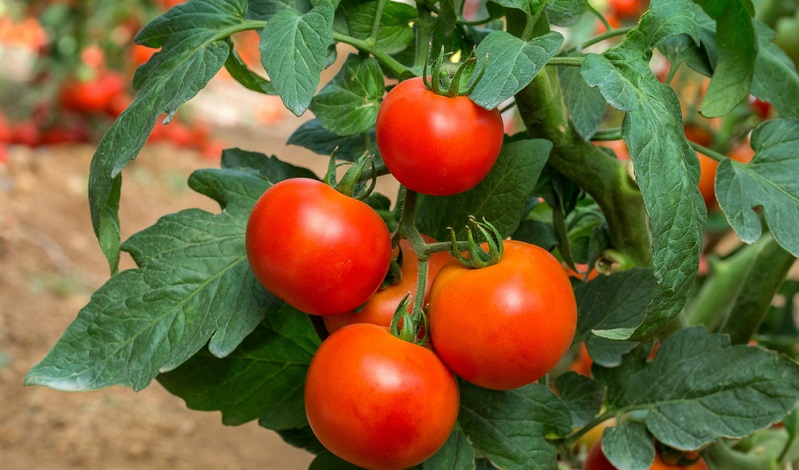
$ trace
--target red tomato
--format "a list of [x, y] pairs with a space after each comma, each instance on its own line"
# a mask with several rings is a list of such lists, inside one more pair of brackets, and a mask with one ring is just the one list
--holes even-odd
[[[611, 464], [605, 456], [601, 448], [601, 440], [599, 440], [593, 446], [589, 452], [585, 461], [584, 470], [616, 470], [616, 467]], [[670, 465], [663, 461], [659, 454], [656, 453], [654, 461], [649, 470], [674, 470], [678, 469], [691, 470], [708, 470], [708, 466], [701, 456], [696, 462], [688, 466]]]
[[10, 143], [18, 144], [30, 147], [36, 147], [39, 143], [39, 130], [35, 123], [30, 120], [26, 120], [15, 125], [11, 130], [11, 139]]
[[[406, 294], [415, 295], [417, 286], [418, 264], [418, 259], [410, 244], [407, 240], [401, 239], [400, 246], [403, 256], [400, 282], [380, 290], [372, 296], [358, 313], [350, 312], [334, 315], [328, 315], [323, 317], [326, 328], [331, 333], [347, 325], [354, 323], [370, 323], [382, 326], [389, 327], [395, 311]], [[432, 255], [429, 259], [425, 303], [429, 297], [430, 287], [435, 277], [440, 270], [451, 258], [450, 253], [443, 252]], [[427, 243], [434, 241], [430, 236], [422, 235]]]
[[611, 0], [610, 5], [612, 10], [618, 15], [622, 17], [627, 17], [638, 16], [643, 8], [643, 0]]
[[113, 99], [124, 91], [125, 85], [125, 79], [120, 74], [106, 71], [93, 80], [84, 82], [78, 81], [68, 81], [63, 85], [60, 96], [60, 103], [63, 109], [82, 113], [95, 114], [105, 113], [111, 106]]
[[468, 190], [481, 181], [488, 173], [496, 161], [503, 141], [503, 124], [499, 109], [485, 110], [464, 96], [453, 98], [438, 95], [426, 88], [420, 76], [400, 83], [387, 94], [378, 112], [376, 123], [376, 138], [378, 147], [386, 166], [399, 182], [417, 192], [433, 195], [450, 195]]
[[143, 45], [137, 44], [133, 44], [130, 51], [131, 59], [134, 64], [139, 65], [143, 64], [149, 60], [154, 54], [160, 50], [160, 48], [151, 48]]
[[270, 187], [257, 201], [251, 213], [246, 230], [246, 250], [249, 263], [255, 276], [265, 288], [294, 307], [307, 313], [320, 315], [340, 313], [356, 308], [368, 300], [379, 288], [388, 270], [392, 250], [390, 234], [386, 225], [377, 213], [365, 203], [346, 196], [319, 181], [303, 178], [295, 178], [282, 181]]
[[535, 381], [552, 369], [568, 350], [575, 333], [577, 318], [576, 302], [569, 279], [557, 259], [545, 250], [537, 246], [517, 241], [505, 241], [503, 259], [497, 264], [479, 269], [467, 269], [455, 260], [448, 263], [437, 276], [432, 286], [428, 313], [431, 341], [440, 357], [457, 375], [474, 384], [491, 389], [512, 389]]
[[335, 332], [322, 343], [312, 360], [307, 375], [304, 394], [307, 417], [314, 434], [330, 452], [355, 465], [373, 469], [406, 469], [422, 462], [434, 454], [447, 441], [456, 421], [459, 404], [458, 386], [454, 376], [431, 350], [399, 339], [388, 333], [387, 329], [376, 325], [362, 323], [350, 325]]
[[628, 148], [624, 140], [617, 140], [613, 141], [602, 141], [594, 142], [594, 145], [611, 149], [615, 154], [619, 160], [623, 160], [627, 161], [631, 160]]

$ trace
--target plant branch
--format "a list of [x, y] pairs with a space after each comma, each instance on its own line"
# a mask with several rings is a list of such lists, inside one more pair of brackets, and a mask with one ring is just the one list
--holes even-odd
[[[647, 216], [639, 188], [628, 174], [626, 164], [605, 154], [601, 149], [582, 139], [571, 124], [556, 69], [550, 67], [541, 71], [533, 81], [516, 95], [517, 107], [531, 137], [547, 139], [554, 144], [549, 159], [550, 165], [565, 176], [575, 182], [593, 198], [602, 210], [608, 223], [611, 249], [628, 265], [651, 266], [652, 260]], [[515, 35], [514, 28], [521, 26], [515, 21], [509, 21], [509, 31]], [[546, 18], [542, 17], [538, 28], [549, 30]]]
[[549, 60], [546, 65], [553, 66], [563, 66], [582, 67], [584, 59], [583, 57], [562, 57], [554, 57]]
[[366, 41], [343, 34], [334, 32], [333, 37], [335, 41], [350, 45], [362, 51], [369, 53], [389, 67], [396, 76], [400, 76], [407, 73], [413, 73], [411, 69], [402, 64], [381, 49], [373, 45]]
[[694, 150], [703, 154], [719, 162], [729, 158], [724, 155], [711, 149], [689, 140], [689, 143]]
[[629, 32], [636, 28], [634, 27], [623, 27], [625, 28], [613, 29], [609, 29], [605, 32], [589, 39], [584, 42], [577, 47], [577, 46], [570, 48], [569, 51], [574, 50], [581, 50], [611, 38], [627, 34]]
[[386, 0], [378, 0], [377, 3], [375, 15], [373, 22], [370, 36], [368, 40], [369, 43], [376, 47], [379, 35], [380, 26], [382, 15], [385, 5]]

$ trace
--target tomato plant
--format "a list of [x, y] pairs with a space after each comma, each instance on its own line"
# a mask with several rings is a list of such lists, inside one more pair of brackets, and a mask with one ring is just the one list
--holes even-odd
[[390, 235], [386, 226], [375, 211], [365, 204], [342, 194], [318, 181], [307, 179], [295, 178], [275, 184], [265, 192], [254, 206], [247, 224], [246, 240], [248, 261], [256, 277], [268, 290], [298, 309], [313, 314], [332, 314], [345, 312], [361, 305], [376, 292], [388, 270], [391, 254]]
[[[370, 323], [382, 326], [389, 327], [394, 314], [402, 299], [409, 294], [414, 296], [417, 291], [417, 284], [419, 265], [419, 260], [408, 240], [404, 239], [399, 242], [399, 247], [402, 253], [402, 261], [400, 277], [399, 281], [380, 289], [356, 312], [348, 312], [341, 314], [323, 316], [323, 318], [327, 331], [331, 333], [347, 325], [354, 323]], [[425, 292], [428, 293], [433, 280], [440, 270], [451, 258], [447, 253], [436, 253], [431, 256], [428, 266], [428, 272]], [[431, 238], [423, 235], [423, 239], [429, 243], [435, 241]], [[426, 304], [427, 296], [424, 301]]]
[[[110, 278], [89, 301], [46, 357], [29, 371], [24, 383], [68, 390], [91, 390], [118, 385], [140, 390], [156, 380], [195, 409], [219, 411], [225, 423], [255, 422], [316, 455], [311, 468], [398, 467], [473, 469], [582, 468], [585, 444], [602, 430], [606, 459], [640, 470], [674, 461], [672, 449], [698, 457], [711, 468], [789, 469], [799, 463], [799, 365], [795, 260], [799, 252], [799, 76], [784, 41], [795, 12], [776, 1], [653, 0], [649, 2], [521, 1], [356, 1], [190, 0], [171, 7], [141, 28], [127, 21], [122, 31], [136, 31], [135, 43], [154, 52], [134, 74], [131, 101], [115, 100], [114, 123], [97, 145], [90, 172], [88, 200], [93, 228], [109, 266]], [[276, 155], [214, 145], [206, 130], [189, 128], [182, 108], [223, 69], [235, 85], [266, 96], [303, 120], [287, 142], [328, 163], [325, 177]], [[196, 170], [188, 186], [219, 204], [216, 213], [192, 209], [170, 214], [125, 240], [119, 213], [124, 173], [143, 147], [167, 138], [218, 156], [219, 167]], [[71, 52], [88, 66], [112, 68], [114, 55], [87, 42]], [[40, 134], [37, 124], [17, 117], [9, 124], [11, 144]], [[325, 328], [325, 319], [369, 318], [379, 310], [388, 328], [365, 324]], [[118, 272], [123, 250], [137, 267]], [[246, 109], [267, 124], [277, 114]], [[390, 258], [401, 250], [400, 283]], [[435, 259], [454, 257], [438, 272]], [[569, 367], [574, 352], [581, 362]]]
[[334, 454], [352, 463], [368, 468], [405, 469], [422, 462], [432, 456], [449, 437], [458, 413], [458, 387], [454, 376], [433, 352], [423, 347], [403, 341], [390, 335], [387, 330], [376, 325], [362, 323], [348, 326], [337, 331], [324, 341], [310, 364], [305, 389], [305, 406], [311, 428], [324, 446]]
[[521, 242], [506, 241], [501, 262], [483, 269], [468, 269], [455, 260], [447, 264], [438, 275], [431, 289], [429, 315], [431, 340], [442, 359], [457, 375], [474, 384], [491, 389], [512, 389], [534, 382], [555, 366], [567, 350], [574, 336], [577, 319], [576, 305], [570, 282], [561, 265], [551, 254], [539, 247]]
[[402, 82], [389, 92], [380, 107], [375, 126], [377, 145], [388, 170], [404, 185], [412, 190], [431, 195], [449, 195], [463, 192], [473, 187], [487, 175], [497, 158], [502, 144], [503, 128], [502, 119], [497, 109], [487, 110], [477, 105], [466, 96], [449, 97], [436, 94], [425, 86], [421, 76]]

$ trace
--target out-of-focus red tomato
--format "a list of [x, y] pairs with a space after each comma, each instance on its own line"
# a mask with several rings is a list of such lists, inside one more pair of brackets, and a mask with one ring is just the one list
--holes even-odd
[[149, 58], [161, 49], [156, 49], [137, 44], [133, 44], [131, 48], [131, 60], [135, 65], [139, 65], [143, 64], [149, 60]]

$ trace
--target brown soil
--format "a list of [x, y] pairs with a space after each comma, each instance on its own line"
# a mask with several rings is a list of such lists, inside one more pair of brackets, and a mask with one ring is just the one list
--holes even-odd
[[[86, 190], [89, 164], [94, 148], [90, 146], [38, 148], [12, 148], [7, 169], [0, 166], [0, 364], [0, 467], [14, 469], [106, 469], [110, 468], [183, 469], [306, 469], [312, 456], [285, 444], [276, 434], [253, 423], [238, 427], [223, 427], [219, 413], [189, 411], [182, 400], [169, 394], [157, 382], [138, 394], [122, 387], [83, 393], [65, 393], [41, 387], [22, 387], [22, 380], [27, 371], [45, 355], [90, 296], [108, 277], [107, 265], [96, 242], [90, 222]], [[165, 145], [148, 146], [125, 171], [120, 214], [123, 238], [154, 223], [161, 215], [191, 207], [219, 210], [212, 201], [189, 190], [184, 182], [193, 169], [218, 165], [194, 153]], [[284, 118], [265, 132], [249, 130], [240, 126], [216, 132], [227, 143], [284, 157], [312, 166], [321, 175], [327, 159], [283, 144], [288, 131], [298, 126], [295, 119]], [[123, 259], [123, 268], [133, 267], [131, 259]]]

